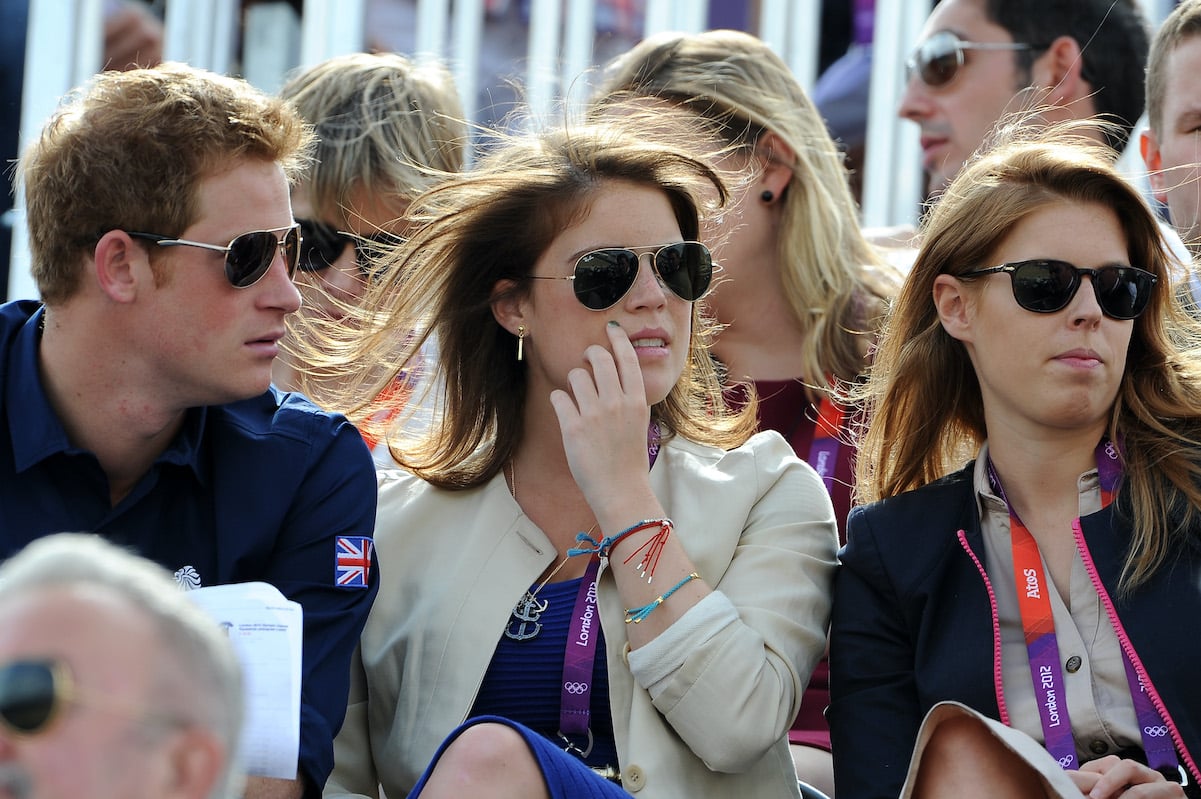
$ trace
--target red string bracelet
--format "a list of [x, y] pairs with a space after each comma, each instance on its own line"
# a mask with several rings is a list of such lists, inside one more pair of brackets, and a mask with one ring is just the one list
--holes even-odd
[[652, 582], [654, 574], [662, 552], [673, 530], [674, 524], [670, 518], [663, 518], [642, 523], [641, 530], [649, 529], [657, 525], [661, 529], [646, 541], [622, 562], [628, 564], [640, 555], [642, 556], [635, 568], [639, 571], [639, 576], [647, 578], [648, 585]]

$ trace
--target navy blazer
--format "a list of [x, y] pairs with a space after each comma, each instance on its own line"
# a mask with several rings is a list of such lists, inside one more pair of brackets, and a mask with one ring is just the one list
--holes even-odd
[[[831, 636], [831, 704], [828, 711], [839, 799], [899, 796], [922, 719], [934, 704], [947, 700], [959, 701], [995, 719], [1009, 722], [1001, 683], [1000, 637], [992, 591], [985, 571], [983, 537], [973, 482], [973, 463], [930, 485], [852, 511], [835, 586]], [[1079, 548], [1123, 645], [1130, 644], [1136, 666], [1150, 683], [1153, 700], [1161, 700], [1174, 740], [1194, 781], [1201, 781], [1195, 757], [1201, 749], [1201, 679], [1195, 674], [1201, 650], [1201, 530], [1186, 551], [1180, 552], [1131, 595], [1120, 598], [1116, 591], [1130, 533], [1129, 522], [1114, 514], [1112, 505], [1082, 519]]]

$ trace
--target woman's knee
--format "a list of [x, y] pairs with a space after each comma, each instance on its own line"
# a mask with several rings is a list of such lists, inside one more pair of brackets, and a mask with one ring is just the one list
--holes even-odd
[[478, 770], [493, 776], [516, 769], [537, 771], [537, 763], [523, 737], [515, 729], [503, 724], [486, 722], [471, 726], [461, 732], [447, 748], [440, 759], [440, 765], [448, 763], [465, 770]]
[[544, 778], [538, 763], [522, 735], [508, 725], [486, 722], [465, 728], [445, 749], [432, 771], [422, 795], [433, 799], [471, 795], [483, 792], [495, 797], [543, 797], [547, 795]]

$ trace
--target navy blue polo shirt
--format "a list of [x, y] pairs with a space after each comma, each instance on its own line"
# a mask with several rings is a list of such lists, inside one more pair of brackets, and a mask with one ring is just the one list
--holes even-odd
[[349, 662], [378, 587], [378, 572], [370, 544], [376, 511], [376, 480], [372, 459], [357, 430], [341, 416], [324, 412], [302, 396], [275, 390], [241, 402], [190, 409], [180, 432], [128, 495], [112, 507], [107, 479], [93, 453], [72, 446], [43, 389], [37, 358], [42, 312], [37, 302], [21, 301], [0, 305], [0, 561], [36, 538], [58, 532], [91, 532], [131, 548], [171, 570], [186, 588], [257, 580], [270, 583], [303, 607], [304, 625], [299, 767], [315, 787], [309, 793], [317, 797], [332, 767], [332, 740], [342, 723], [348, 692]]

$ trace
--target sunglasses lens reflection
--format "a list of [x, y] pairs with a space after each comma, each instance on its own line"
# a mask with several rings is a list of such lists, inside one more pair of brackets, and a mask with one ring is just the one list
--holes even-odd
[[711, 281], [712, 273], [712, 262], [711, 255], [707, 248], [696, 242], [686, 242], [662, 248], [656, 255], [656, 267], [660, 277], [668, 288], [680, 298], [690, 302], [697, 300], [705, 293]]
[[1105, 312], [1111, 316], [1120, 319], [1132, 319], [1140, 315], [1145, 309], [1150, 297], [1152, 285], [1147, 274], [1119, 268], [1106, 268], [1093, 280], [1099, 299], [1099, 303]]
[[[1029, 261], [1019, 265], [1012, 275], [1014, 296], [1019, 305], [1029, 311], [1041, 313], [1053, 313], [1066, 307], [1078, 291], [1082, 276], [1073, 265], [1062, 261]], [[1104, 313], [1114, 319], [1124, 320], [1136, 318], [1145, 310], [1154, 284], [1153, 275], [1144, 271], [1130, 267], [1103, 266], [1091, 279], [1099, 306]]]
[[[592, 310], [604, 310], [614, 305], [625, 296], [636, 282], [639, 268], [639, 255], [631, 249], [610, 248], [592, 252], [582, 256], [576, 265], [574, 291], [580, 302]], [[675, 295], [689, 302], [699, 299], [708, 288], [712, 277], [712, 258], [708, 248], [697, 242], [684, 242], [663, 247], [655, 253], [655, 270], [663, 284]]]
[[27, 734], [36, 732], [46, 724], [53, 714], [56, 690], [53, 666], [49, 662], [35, 661], [22, 661], [9, 664], [0, 669], [0, 716], [6, 725], [15, 731]]
[[932, 36], [920, 45], [914, 59], [918, 73], [923, 83], [932, 87], [940, 87], [950, 83], [957, 73], [962, 62], [962, 52], [959, 48], [959, 41], [952, 35], [943, 33]]
[[592, 310], [604, 310], [617, 303], [635, 283], [639, 266], [638, 255], [631, 250], [621, 249], [605, 249], [586, 254], [576, 263], [574, 293], [581, 303]]
[[[226, 261], [226, 271], [229, 282], [236, 287], [247, 287], [254, 284], [265, 275], [274, 259], [276, 250], [280, 245], [280, 240], [275, 232], [267, 231], [255, 231], [238, 236], [231, 242]], [[291, 228], [284, 235], [282, 247], [288, 274], [291, 278], [297, 266], [300, 244], [300, 232], [295, 228]]]
[[294, 276], [299, 264], [299, 254], [302, 242], [301, 235], [299, 228], [292, 228], [285, 235], [283, 247], [284, 256], [287, 273], [290, 279]]
[[1033, 312], [1046, 313], [1054, 312], [1066, 306], [1075, 294], [1077, 287], [1078, 277], [1073, 266], [1062, 262], [1044, 261], [1032, 261], [1021, 265], [1013, 274], [1013, 282], [1015, 298], [1022, 307]]

